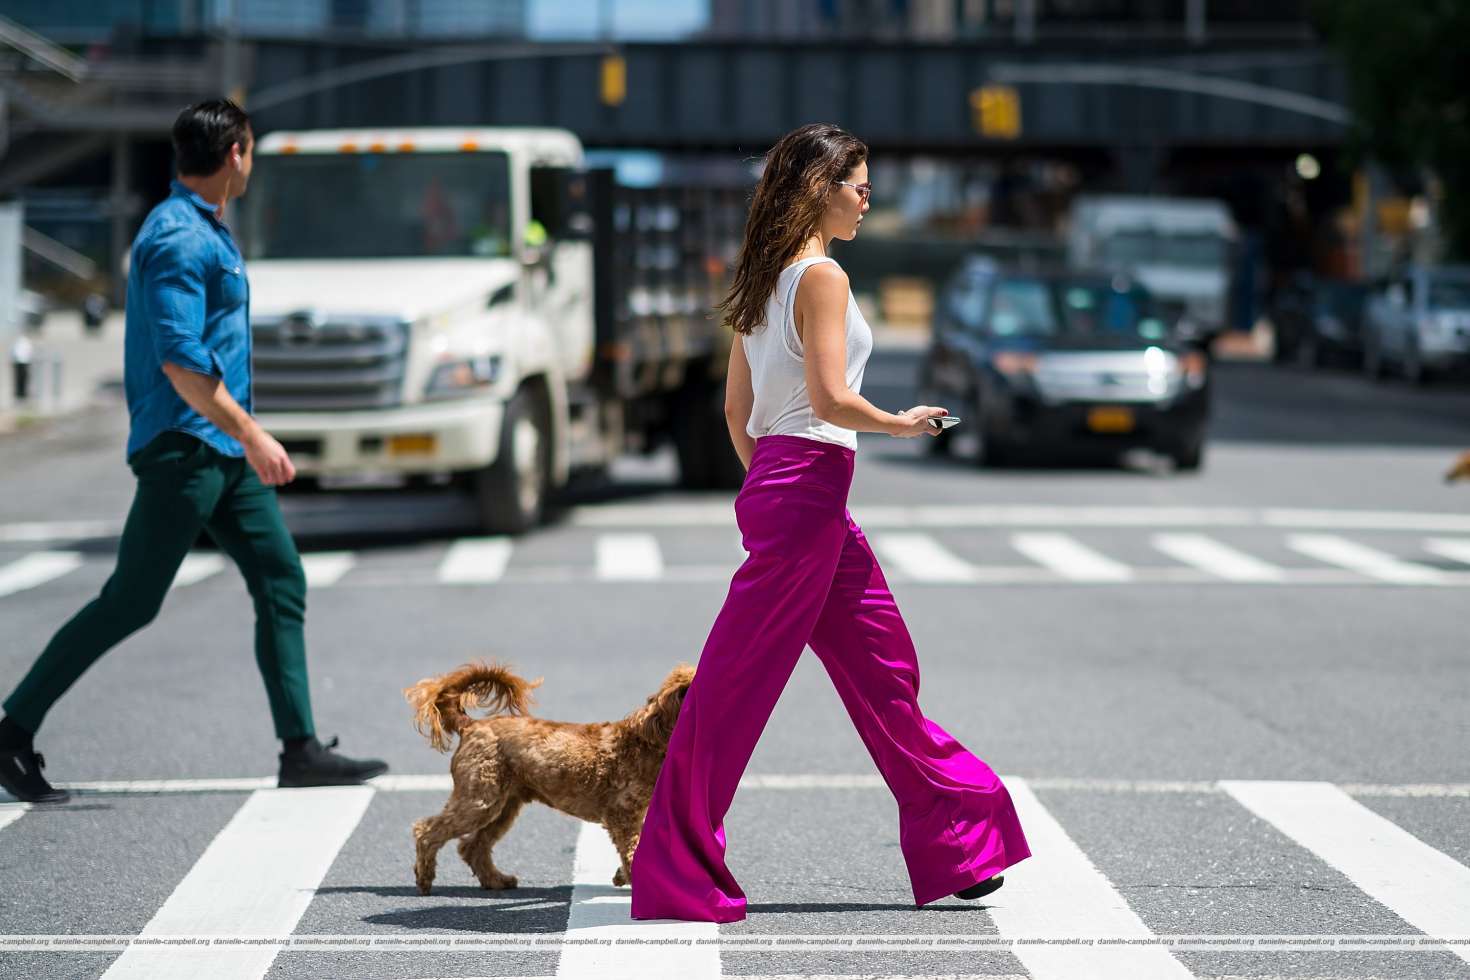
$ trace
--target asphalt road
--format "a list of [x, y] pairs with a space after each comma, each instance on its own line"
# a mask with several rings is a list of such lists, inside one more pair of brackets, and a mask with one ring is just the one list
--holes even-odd
[[[681, 493], [666, 455], [620, 463], [612, 485], [578, 491], [557, 524], [514, 542], [503, 572], [455, 582], [478, 555], [465, 506], [444, 494], [286, 497], [313, 580], [307, 625], [318, 728], [349, 752], [384, 756], [400, 778], [368, 791], [271, 793], [276, 748], [250, 650], [252, 613], [237, 573], [200, 554], [156, 621], [99, 662], [53, 711], [39, 741], [55, 781], [92, 786], [63, 809], [0, 804], [0, 945], [21, 937], [257, 934], [422, 943], [419, 949], [229, 947], [211, 965], [181, 947], [66, 952], [0, 949], [0, 978], [222, 976], [410, 978], [503, 976], [1470, 977], [1470, 949], [1326, 948], [1321, 936], [1444, 937], [1470, 934], [1470, 650], [1470, 487], [1446, 487], [1439, 476], [1470, 439], [1470, 391], [1445, 384], [1426, 390], [1256, 364], [1219, 365], [1212, 438], [1201, 473], [1180, 476], [1147, 457], [1115, 465], [1039, 464], [993, 472], [923, 454], [921, 441], [863, 435], [850, 508], [873, 540], [920, 652], [922, 710], [1002, 774], [1018, 800], [1035, 855], [1008, 871], [1006, 888], [977, 904], [952, 899], [915, 911], [898, 845], [896, 809], [815, 657], [803, 657], [768, 725], [726, 822], [729, 864], [750, 898], [745, 922], [685, 930], [628, 922], [625, 890], [610, 887], [601, 832], [548, 808], [528, 808], [495, 853], [498, 866], [521, 879], [516, 891], [484, 893], [448, 848], [434, 896], [412, 890], [410, 824], [443, 804], [446, 762], [413, 731], [401, 688], [475, 657], [498, 657], [543, 680], [536, 713], [575, 722], [619, 717], [636, 708], [675, 662], [695, 662], [741, 554], [727, 494]], [[105, 580], [132, 484], [121, 458], [126, 416], [114, 409], [0, 440], [0, 686], [8, 689], [49, 637]], [[883, 350], [870, 365], [864, 393], [891, 410], [913, 403], [915, 351]], [[1297, 949], [1166, 948], [1159, 936], [1302, 936], [1316, 944]], [[1014, 946], [1016, 936], [1089, 934], [1133, 936], [1141, 949]], [[528, 944], [663, 935], [724, 940], [720, 946]], [[517, 937], [525, 947], [453, 951], [448, 942]], [[970, 938], [970, 948], [933, 948], [934, 938]]]

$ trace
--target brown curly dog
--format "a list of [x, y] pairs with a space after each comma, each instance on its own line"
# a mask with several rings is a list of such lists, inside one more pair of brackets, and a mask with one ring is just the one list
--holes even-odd
[[[415, 724], [436, 750], [448, 751], [450, 734], [460, 735], [450, 766], [454, 789], [441, 814], [416, 821], [413, 828], [416, 845], [415, 879], [420, 894], [429, 894], [435, 875], [437, 852], [451, 839], [460, 837], [459, 854], [485, 889], [516, 888], [517, 878], [496, 869], [491, 852], [527, 802], [535, 801], [606, 828], [622, 860], [612, 884], [624, 886], [656, 779], [695, 667], [679, 663], [640, 708], [619, 721], [586, 723], [557, 722], [529, 716], [530, 691], [543, 681], [526, 681], [499, 663], [473, 663], [440, 677], [424, 679], [403, 692], [415, 710]], [[467, 710], [490, 706], [491, 717], [471, 718]]]

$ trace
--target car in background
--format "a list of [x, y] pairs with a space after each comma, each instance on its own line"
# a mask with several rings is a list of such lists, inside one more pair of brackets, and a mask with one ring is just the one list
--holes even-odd
[[998, 465], [1028, 451], [1098, 449], [1116, 452], [1142, 447], [1166, 454], [1180, 470], [1197, 470], [1202, 462], [1210, 397], [1209, 355], [1165, 318], [1151, 294], [1137, 280], [1118, 274], [1063, 271], [1041, 273], [1003, 269], [985, 258], [966, 262], [941, 291], [936, 307], [931, 341], [920, 368], [921, 401], [946, 407], [965, 422], [927, 442], [933, 452], [950, 453], [961, 429], [979, 440], [978, 463]]
[[1470, 266], [1436, 266], [1410, 265], [1386, 283], [1366, 304], [1363, 333], [1363, 371], [1371, 378], [1381, 378], [1394, 368], [1412, 384], [1427, 382], [1432, 372], [1450, 371], [1470, 365]]
[[1301, 273], [1290, 280], [1273, 299], [1267, 314], [1275, 334], [1274, 360], [1280, 363], [1295, 363], [1303, 367], [1318, 367], [1334, 362], [1358, 364], [1362, 355], [1362, 326], [1366, 303], [1372, 292], [1372, 285], [1366, 282], [1320, 278], [1308, 273]]

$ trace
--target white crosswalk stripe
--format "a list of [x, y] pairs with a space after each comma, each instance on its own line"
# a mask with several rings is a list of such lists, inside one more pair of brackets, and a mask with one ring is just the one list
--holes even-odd
[[[557, 977], [614, 980], [715, 980], [722, 976], [718, 947], [710, 945], [658, 945], [657, 939], [711, 939], [719, 936], [718, 923], [630, 919], [631, 890], [610, 884], [621, 862], [604, 827], [583, 821], [579, 829], [573, 872], [573, 891], [566, 932], [567, 938], [585, 944], [564, 946], [557, 972]], [[643, 939], [646, 945], [592, 945], [592, 940]]]
[[[323, 788], [255, 791], [225, 826], [143, 930], [142, 936], [239, 936], [288, 934], [295, 928], [339, 850], [357, 826], [372, 799], [374, 790], [366, 787]], [[104, 980], [256, 980], [267, 973], [278, 952], [270, 946], [187, 947], [130, 946], [103, 975]]]
[[29, 804], [15, 802], [13, 803], [0, 803], [0, 831], [17, 821], [29, 810]]
[[1242, 552], [1206, 535], [1185, 533], [1153, 535], [1152, 542], [1155, 548], [1177, 560], [1229, 581], [1242, 582], [1279, 582], [1285, 579], [1284, 569]]
[[974, 582], [979, 577], [976, 567], [948, 550], [929, 534], [919, 533], [887, 532], [870, 538], [873, 547], [884, 561], [893, 563], [896, 569], [915, 581], [928, 582]]
[[205, 580], [221, 572], [225, 567], [225, 558], [218, 554], [203, 552], [205, 553], [191, 553], [186, 556], [174, 578], [172, 588], [183, 588]]
[[326, 588], [334, 585], [351, 570], [356, 562], [355, 553], [347, 551], [319, 552], [303, 554], [301, 560], [307, 583], [309, 588]]
[[1334, 564], [1382, 581], [1406, 584], [1437, 584], [1444, 581], [1444, 576], [1434, 568], [1402, 560], [1392, 555], [1336, 535], [1306, 534], [1292, 534], [1287, 537], [1287, 543], [1292, 549], [1329, 564]]
[[462, 539], [453, 544], [439, 566], [437, 573], [438, 581], [449, 584], [469, 584], [495, 582], [503, 576], [513, 550], [511, 538], [497, 537]]
[[1096, 582], [1124, 582], [1133, 578], [1133, 569], [1088, 547], [1067, 534], [1050, 532], [1015, 533], [1011, 539], [1013, 547], [1037, 563], [1070, 580]]
[[83, 560], [80, 553], [68, 551], [44, 551], [27, 555], [0, 568], [0, 596], [6, 596], [28, 590], [65, 575], [82, 566]]
[[656, 538], [650, 534], [604, 534], [598, 536], [596, 547], [596, 573], [600, 580], [657, 580], [663, 575], [664, 567], [661, 552]]
[[[1066, 938], [1084, 936], [1152, 937], [1153, 933], [1044, 806], [1023, 779], [1011, 778], [1005, 781], [1033, 854], [1006, 876], [1005, 888], [984, 900], [1001, 936]], [[1080, 978], [1129, 978], [1133, 980], [1182, 980], [1194, 976], [1166, 949], [1156, 946], [1073, 946], [1040, 944], [1014, 947], [1013, 952], [1035, 980], [1076, 980]]]
[[[1333, 784], [1316, 782], [1223, 781], [1222, 788], [1251, 811], [1348, 877], [1356, 886], [1428, 936], [1463, 933], [1470, 922], [1470, 869], [1359, 803]], [[1455, 954], [1470, 963], [1470, 947], [1454, 948]]]
[[1470, 565], [1470, 538], [1430, 538], [1425, 541], [1425, 548], [1433, 553], [1460, 563]]

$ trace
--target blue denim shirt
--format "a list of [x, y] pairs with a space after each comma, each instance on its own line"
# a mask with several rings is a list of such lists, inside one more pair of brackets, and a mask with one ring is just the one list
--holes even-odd
[[183, 401], [161, 368], [166, 361], [195, 372], [221, 378], [229, 392], [247, 413], [252, 411], [251, 341], [248, 286], [243, 258], [227, 227], [215, 217], [215, 206], [174, 178], [169, 197], [152, 209], [132, 244], [126, 301], [125, 354], [125, 389], [131, 424], [126, 453], [129, 458], [164, 430], [193, 434], [224, 455], [243, 457], [243, 446]]

